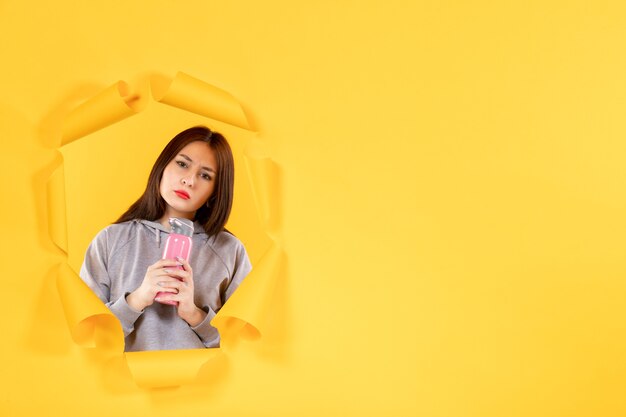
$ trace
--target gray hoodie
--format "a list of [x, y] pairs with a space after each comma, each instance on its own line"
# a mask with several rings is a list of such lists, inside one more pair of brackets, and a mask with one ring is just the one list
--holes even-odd
[[196, 305], [207, 313], [206, 319], [195, 327], [191, 327], [177, 315], [176, 307], [155, 302], [141, 312], [135, 310], [126, 303], [126, 296], [141, 285], [148, 267], [161, 259], [164, 245], [169, 233], [167, 229], [159, 223], [145, 220], [135, 220], [123, 223], [110, 225], [98, 233], [86, 251], [85, 259], [79, 275], [120, 321], [124, 332], [126, 351], [163, 350], [217, 347], [220, 339], [217, 329], [209, 325], [212, 319], [250, 271], [251, 267], [245, 248], [237, 238], [226, 232], [221, 232], [209, 238], [200, 224], [196, 222], [190, 259], [194, 281], [194, 297]]

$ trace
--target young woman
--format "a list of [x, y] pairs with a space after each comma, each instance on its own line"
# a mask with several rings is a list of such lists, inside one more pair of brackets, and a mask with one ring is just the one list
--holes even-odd
[[[114, 223], [102, 230], [88, 247], [80, 276], [121, 322], [124, 331], [126, 351], [185, 349], [219, 346], [219, 333], [209, 324], [211, 320], [249, 272], [251, 267], [247, 254], [241, 242], [224, 228], [232, 207], [234, 175], [234, 167], [232, 153], [226, 139], [220, 134], [200, 126], [188, 129], [175, 136], [163, 150], [152, 168], [144, 194]], [[185, 218], [194, 221], [190, 263], [181, 258], [162, 260], [163, 246], [171, 229], [168, 220], [172, 217]], [[175, 301], [178, 305], [164, 304], [169, 301]]]

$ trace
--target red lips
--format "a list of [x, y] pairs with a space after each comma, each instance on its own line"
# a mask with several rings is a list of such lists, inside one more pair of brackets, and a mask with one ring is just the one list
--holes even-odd
[[188, 193], [183, 190], [175, 190], [174, 192], [181, 198], [188, 200], [190, 197]]

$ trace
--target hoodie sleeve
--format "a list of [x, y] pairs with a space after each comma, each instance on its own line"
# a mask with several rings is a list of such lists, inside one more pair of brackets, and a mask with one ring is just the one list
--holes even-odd
[[[234, 260], [234, 264], [231, 275], [231, 278], [228, 285], [221, 295], [222, 305], [229, 299], [244, 279], [252, 269], [247, 253], [242, 243], [237, 241]], [[191, 327], [200, 338], [206, 347], [215, 347], [219, 346], [220, 337], [217, 329], [210, 324], [211, 321], [216, 315], [219, 310], [215, 311], [209, 306], [202, 307], [207, 313], [206, 317], [201, 323], [196, 326]]]
[[134, 322], [141, 316], [142, 312], [134, 310], [126, 301], [127, 292], [115, 300], [110, 300], [110, 292], [111, 280], [109, 275], [107, 266], [108, 262], [108, 236], [107, 229], [104, 229], [96, 236], [89, 246], [86, 252], [84, 261], [80, 271], [80, 277], [119, 320], [122, 326], [125, 337], [134, 331]]

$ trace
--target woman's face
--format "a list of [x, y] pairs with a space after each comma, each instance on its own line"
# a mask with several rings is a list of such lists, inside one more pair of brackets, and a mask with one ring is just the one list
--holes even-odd
[[170, 217], [179, 217], [193, 219], [197, 210], [207, 201], [214, 191], [217, 171], [217, 162], [213, 150], [204, 142], [196, 141], [188, 144], [168, 163], [163, 172], [160, 184], [160, 193], [167, 205], [166, 210], [162, 219], [166, 221]]

